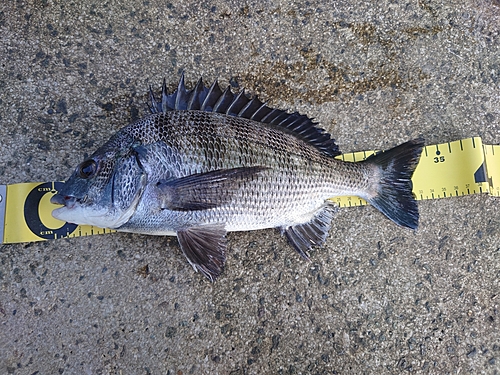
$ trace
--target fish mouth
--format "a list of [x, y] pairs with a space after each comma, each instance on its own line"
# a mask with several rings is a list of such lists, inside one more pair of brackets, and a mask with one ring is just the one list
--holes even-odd
[[60, 194], [56, 194], [50, 198], [50, 203], [64, 206], [69, 209], [71, 209], [81, 200], [73, 196], [63, 195]]
[[50, 203], [60, 206], [52, 210], [52, 216], [56, 219], [60, 220], [64, 222], [72, 223], [81, 225], [86, 224], [90, 224], [86, 222], [89, 220], [88, 213], [82, 212], [82, 204], [85, 200], [85, 198], [78, 198], [74, 196], [61, 194], [56, 194], [50, 198]]

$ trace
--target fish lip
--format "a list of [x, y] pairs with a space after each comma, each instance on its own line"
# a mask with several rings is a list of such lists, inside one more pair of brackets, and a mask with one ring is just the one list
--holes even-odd
[[76, 197], [59, 194], [56, 194], [50, 198], [50, 203], [58, 205], [62, 205], [69, 209], [73, 208], [78, 201], [79, 201]]

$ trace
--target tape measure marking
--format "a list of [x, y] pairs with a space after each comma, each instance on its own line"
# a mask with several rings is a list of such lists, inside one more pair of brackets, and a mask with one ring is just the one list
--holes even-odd
[[6, 200], [7, 186], [5, 185], [0, 185], [0, 244], [2, 244], [4, 239], [4, 231], [6, 215]]
[[[64, 222], [53, 219], [51, 220], [61, 225], [58, 227], [52, 228], [46, 225], [42, 219], [40, 207], [42, 198], [49, 193], [55, 194], [55, 192], [63, 186], [63, 182], [47, 182], [35, 186], [29, 193], [26, 198], [24, 206], [24, 218], [27, 225], [31, 232], [43, 239], [55, 239], [67, 236], [74, 232], [78, 225]], [[33, 207], [37, 207], [39, 209], [33, 209]]]
[[25, 183], [9, 185], [6, 186], [5, 200], [5, 221], [1, 227], [3, 231], [2, 243], [14, 243], [36, 241], [66, 237], [72, 237], [106, 233], [112, 232], [108, 229], [106, 230], [87, 225], [81, 226], [75, 224], [62, 222], [51, 217], [51, 211], [57, 207], [50, 203], [50, 199], [47, 199], [47, 194], [52, 195], [56, 193], [62, 186], [64, 182], [48, 182], [44, 183]]
[[489, 185], [489, 193], [494, 196], [500, 196], [500, 145], [483, 145], [484, 152], [485, 158], [486, 174]]

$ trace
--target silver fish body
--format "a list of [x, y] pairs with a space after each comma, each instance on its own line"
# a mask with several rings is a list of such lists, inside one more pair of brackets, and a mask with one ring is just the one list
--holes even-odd
[[121, 231], [159, 235], [177, 235], [182, 250], [193, 267], [213, 280], [223, 271], [227, 232], [279, 228], [302, 256], [307, 257], [307, 249], [325, 242], [335, 208], [328, 199], [339, 195], [355, 195], [365, 199], [398, 224], [416, 229], [418, 218], [417, 207], [411, 193], [411, 177], [422, 148], [422, 140], [411, 141], [360, 163], [346, 163], [333, 158], [339, 153], [332, 139], [306, 117], [269, 108], [256, 99], [221, 91], [215, 84], [208, 88], [199, 83], [192, 91], [186, 91], [182, 78], [178, 90], [168, 96], [164, 87], [161, 102], [152, 97], [152, 114], [123, 128], [78, 167], [52, 202], [65, 205], [52, 213], [55, 217], [65, 221], [111, 228]]

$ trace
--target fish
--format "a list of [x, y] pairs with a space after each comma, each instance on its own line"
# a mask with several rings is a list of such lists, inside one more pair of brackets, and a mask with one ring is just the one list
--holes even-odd
[[424, 143], [422, 138], [413, 139], [391, 149], [371, 156], [358, 163], [345, 162], [334, 158], [341, 154], [334, 138], [306, 115], [270, 107], [255, 96], [250, 96], [243, 90], [233, 94], [230, 85], [223, 91], [217, 81], [206, 87], [201, 77], [194, 87], [187, 90], [183, 73], [176, 90], [169, 94], [164, 79], [160, 98], [156, 98], [150, 86], [150, 114], [120, 129], [104, 144], [77, 166], [58, 193], [51, 198], [51, 203], [61, 205], [52, 212], [53, 217], [66, 222], [90, 225], [141, 234], [176, 236], [182, 252], [194, 269], [213, 282], [223, 273], [226, 257], [228, 232], [247, 231], [277, 228], [299, 254], [307, 260], [310, 249], [324, 245], [337, 208], [330, 198], [348, 195], [361, 197], [399, 226], [417, 229], [419, 216], [417, 203], [412, 193], [411, 177], [418, 163]]

